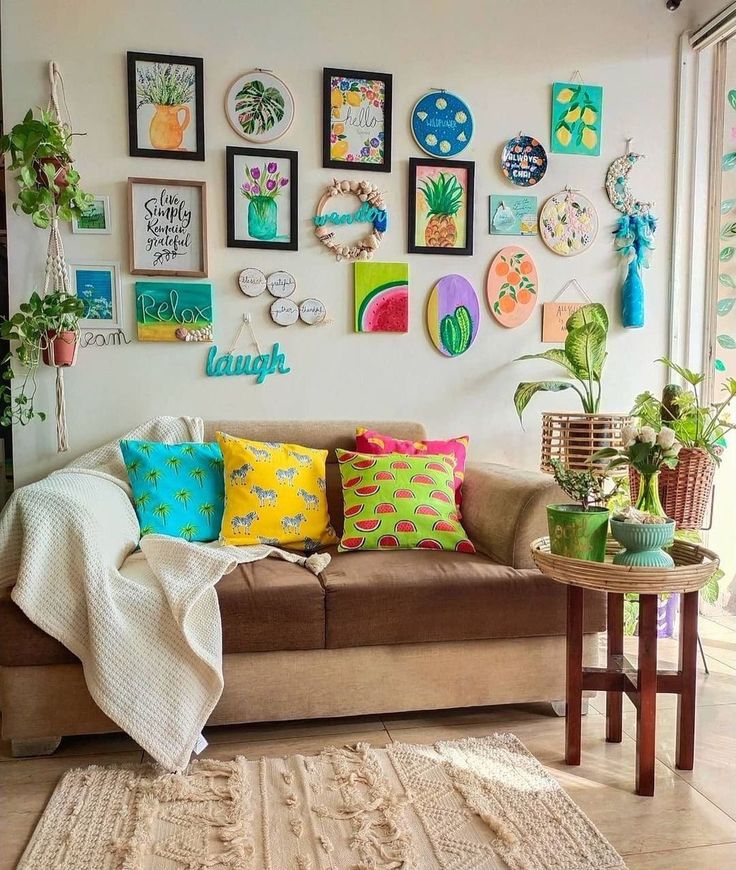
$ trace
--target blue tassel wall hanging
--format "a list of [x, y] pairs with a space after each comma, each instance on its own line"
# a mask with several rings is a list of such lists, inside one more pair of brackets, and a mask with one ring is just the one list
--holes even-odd
[[625, 280], [622, 287], [621, 314], [623, 326], [629, 328], [642, 328], [645, 322], [645, 301], [641, 269], [649, 267], [649, 254], [653, 247], [653, 239], [656, 228], [656, 218], [650, 213], [653, 203], [637, 200], [630, 191], [628, 184], [628, 175], [633, 167], [644, 155], [631, 152], [628, 138], [625, 154], [611, 163], [606, 178], [606, 191], [612, 204], [622, 215], [613, 232], [617, 252], [627, 259], [628, 266]]

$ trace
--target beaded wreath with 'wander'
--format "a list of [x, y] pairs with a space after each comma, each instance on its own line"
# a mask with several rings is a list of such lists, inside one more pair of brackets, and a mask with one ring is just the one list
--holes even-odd
[[452, 550], [474, 554], [475, 549], [461, 524], [454, 496], [454, 462], [447, 457], [438, 455], [406, 456], [395, 454], [376, 456], [337, 449], [336, 453], [342, 479], [344, 510], [344, 533], [338, 549], [342, 551], [388, 549], [415, 549]]

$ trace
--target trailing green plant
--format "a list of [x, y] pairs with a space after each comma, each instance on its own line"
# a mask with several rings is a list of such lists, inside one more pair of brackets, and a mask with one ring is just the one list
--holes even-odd
[[459, 355], [469, 348], [472, 337], [472, 321], [468, 309], [463, 305], [456, 307], [453, 314], [444, 315], [440, 324], [440, 336], [442, 344], [451, 355]]
[[[42, 296], [35, 290], [27, 302], [21, 303], [18, 312], [0, 322], [0, 338], [14, 343], [0, 364], [3, 368], [1, 376], [0, 391], [1, 424], [6, 427], [16, 422], [24, 426], [35, 417], [45, 420], [45, 412], [36, 410], [34, 403], [36, 391], [36, 372], [42, 357], [42, 353], [50, 344], [49, 334], [76, 331], [79, 318], [84, 314], [84, 302], [77, 297], [61, 292], [55, 292]], [[14, 396], [11, 392], [11, 382], [16, 375], [13, 366], [13, 360], [26, 371]]]
[[519, 383], [514, 395], [514, 402], [520, 421], [524, 410], [531, 399], [537, 392], [557, 392], [572, 389], [579, 395], [585, 413], [597, 413], [600, 406], [602, 373], [607, 356], [606, 345], [609, 323], [605, 307], [599, 303], [590, 303], [575, 311], [568, 319], [566, 324], [567, 334], [564, 347], [550, 349], [538, 354], [522, 355], [518, 360], [540, 359], [554, 363], [564, 369], [569, 379], [559, 379]]
[[703, 403], [701, 393], [704, 375], [678, 365], [664, 356], [657, 360], [679, 375], [691, 389], [685, 389], [670, 383], [664, 389], [661, 401], [648, 391], [637, 396], [631, 413], [647, 425], [659, 430], [664, 424], [673, 430], [677, 439], [685, 448], [706, 450], [716, 462], [720, 464], [722, 451], [726, 446], [726, 434], [736, 428], [729, 420], [729, 406], [736, 396], [736, 378], [727, 378], [723, 385], [724, 400], [708, 404]]
[[145, 67], [139, 67], [136, 78], [137, 108], [147, 104], [170, 106], [186, 104], [193, 99], [196, 79], [196, 73], [193, 68], [172, 64], [155, 63]]
[[16, 178], [19, 188], [18, 200], [13, 203], [13, 209], [30, 215], [34, 224], [41, 228], [47, 228], [55, 216], [65, 221], [81, 217], [85, 209], [92, 204], [94, 197], [84, 192], [79, 185], [81, 175], [74, 169], [70, 149], [72, 133], [68, 125], [61, 123], [51, 110], [40, 110], [39, 118], [34, 118], [33, 110], [29, 109], [22, 122], [16, 125], [5, 135], [0, 138], [0, 151], [10, 153], [9, 171], [18, 171]]
[[588, 511], [593, 505], [603, 505], [613, 494], [605, 478], [588, 470], [577, 470], [568, 468], [558, 459], [554, 458], [551, 460], [554, 478], [559, 487], [571, 498], [580, 504], [583, 511]]

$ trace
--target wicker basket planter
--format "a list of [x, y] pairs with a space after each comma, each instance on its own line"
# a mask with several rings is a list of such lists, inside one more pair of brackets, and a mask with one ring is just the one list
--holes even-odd
[[626, 414], [546, 413], [542, 414], [541, 470], [548, 473], [553, 472], [552, 459], [559, 459], [567, 468], [578, 469], [587, 469], [589, 460], [593, 453], [605, 447], [622, 447], [621, 438], [623, 427], [633, 419]]
[[[659, 497], [667, 516], [674, 520], [678, 529], [691, 530], [698, 530], [703, 528], [706, 510], [711, 496], [715, 465], [713, 458], [704, 450], [689, 448], [684, 448], [680, 451], [678, 465], [673, 469], [663, 467], [660, 472], [659, 481]], [[635, 503], [639, 493], [640, 475], [635, 469], [629, 469], [629, 476], [632, 502]]]

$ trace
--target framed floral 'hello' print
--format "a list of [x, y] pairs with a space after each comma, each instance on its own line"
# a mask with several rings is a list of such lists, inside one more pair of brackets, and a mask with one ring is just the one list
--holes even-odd
[[199, 58], [136, 52], [127, 53], [129, 137], [130, 156], [200, 160], [205, 160], [204, 129], [204, 83], [203, 60]]
[[388, 74], [329, 68], [323, 70], [323, 167], [341, 169], [355, 167], [363, 170], [390, 172], [391, 165], [392, 76]]

